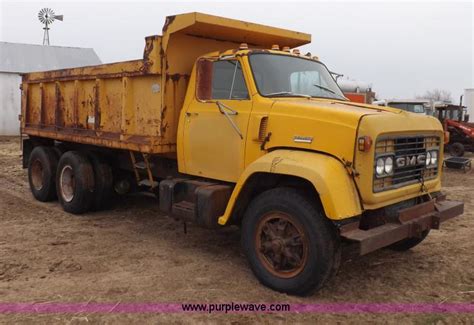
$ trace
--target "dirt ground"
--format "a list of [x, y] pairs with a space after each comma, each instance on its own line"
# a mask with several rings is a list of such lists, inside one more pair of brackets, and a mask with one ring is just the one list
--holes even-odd
[[[35, 201], [29, 191], [26, 174], [20, 164], [19, 138], [4, 138], [0, 139], [0, 302], [108, 302], [112, 303], [139, 302], [160, 303], [203, 302], [284, 302], [305, 304], [324, 302], [369, 302], [445, 303], [474, 301], [474, 229], [473, 209], [474, 172], [445, 171], [443, 178], [444, 190], [450, 198], [465, 201], [465, 216], [447, 222], [440, 231], [433, 231], [424, 243], [410, 251], [401, 253], [383, 250], [343, 264], [338, 274], [324, 289], [310, 297], [303, 298], [277, 293], [260, 285], [249, 269], [240, 248], [238, 229], [205, 230], [192, 225], [188, 225], [188, 233], [184, 235], [182, 225], [159, 212], [156, 199], [150, 196], [138, 195], [126, 197], [111, 210], [75, 216], [64, 213], [58, 203], [42, 203]], [[164, 322], [169, 323], [200, 322], [245, 324], [254, 322], [275, 323], [352, 323], [369, 322], [431, 324], [474, 323], [473, 314], [285, 314], [70, 314], [0, 314], [0, 323], [113, 323]]]

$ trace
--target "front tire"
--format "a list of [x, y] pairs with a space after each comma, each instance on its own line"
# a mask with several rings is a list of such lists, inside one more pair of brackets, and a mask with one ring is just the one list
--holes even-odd
[[293, 189], [289, 188], [276, 188], [260, 194], [250, 205], [245, 214], [242, 226], [242, 245], [253, 272], [262, 284], [278, 291], [296, 295], [307, 295], [322, 287], [334, 272], [337, 266], [339, 241], [338, 241], [335, 228], [324, 215], [321, 208]]
[[92, 206], [94, 195], [94, 174], [91, 162], [89, 160], [84, 154], [76, 151], [68, 151], [61, 156], [56, 175], [56, 183], [58, 198], [64, 210], [67, 212], [75, 214], [81, 214], [87, 212]]

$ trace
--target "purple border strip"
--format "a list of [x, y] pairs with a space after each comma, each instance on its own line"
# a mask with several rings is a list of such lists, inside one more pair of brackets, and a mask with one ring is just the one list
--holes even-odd
[[[0, 303], [0, 314], [7, 314], [11, 313], [15, 314], [30, 313], [46, 314], [69, 313], [210, 313], [207, 311], [183, 311], [183, 304], [173, 303], [65, 303]], [[375, 313], [379, 314], [394, 313], [474, 313], [474, 303], [321, 303], [319, 304], [290, 304], [290, 311], [284, 311], [278, 313], [345, 313], [349, 314], [364, 313]], [[195, 305], [231, 305], [226, 303], [209, 304], [196, 303]], [[261, 311], [256, 313], [271, 313], [268, 308], [272, 304], [266, 303], [267, 311]], [[237, 312], [229, 311], [225, 313], [255, 313], [252, 311], [243, 311]], [[211, 313], [224, 313], [224, 311], [215, 310]], [[248, 303], [242, 303], [239, 305], [251, 305]], [[259, 302], [254, 305], [260, 305]]]

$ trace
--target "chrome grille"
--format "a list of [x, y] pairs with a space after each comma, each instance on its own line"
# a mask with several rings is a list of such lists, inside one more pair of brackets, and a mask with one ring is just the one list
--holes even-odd
[[[375, 153], [376, 157], [380, 155], [389, 154], [394, 154], [395, 160], [399, 158], [411, 160], [418, 155], [422, 154], [426, 154], [427, 150], [440, 149], [440, 138], [436, 136], [408, 136], [406, 137], [382, 137], [376, 142]], [[438, 174], [438, 170], [439, 162], [436, 167], [426, 168], [425, 162], [420, 162], [416, 161], [416, 163], [401, 167], [395, 164], [392, 176], [378, 179], [374, 176], [374, 192], [378, 192], [407, 185], [421, 181], [435, 178]]]

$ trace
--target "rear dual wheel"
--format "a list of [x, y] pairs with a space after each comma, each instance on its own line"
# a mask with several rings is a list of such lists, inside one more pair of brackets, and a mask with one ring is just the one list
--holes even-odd
[[94, 195], [94, 188], [95, 184], [94, 179], [94, 173], [92, 165], [87, 157], [82, 153], [75, 151], [68, 151], [62, 155], [59, 161], [56, 177], [56, 186], [58, 198], [64, 210], [67, 212], [75, 214], [80, 214], [89, 210], [92, 206]]
[[88, 157], [92, 165], [93, 170], [94, 174], [94, 196], [92, 205], [91, 209], [95, 211], [105, 209], [111, 206], [114, 194], [113, 183], [113, 176], [112, 169], [105, 159], [104, 159], [98, 154], [91, 153]]
[[31, 192], [36, 199], [43, 202], [51, 201], [57, 198], [65, 211], [76, 214], [80, 214], [90, 210], [99, 210], [108, 207], [111, 202], [113, 194], [113, 179], [111, 167], [104, 159], [97, 154], [93, 153], [86, 154], [76, 151], [70, 151], [63, 154], [57, 147], [39, 146], [34, 148], [29, 158], [28, 165], [28, 176]]
[[75, 214], [80, 214], [90, 210], [99, 210], [109, 206], [112, 196], [113, 188], [112, 190], [113, 183], [111, 167], [98, 155], [91, 153], [87, 155], [81, 152], [75, 151], [69, 151], [62, 155], [58, 165], [57, 178], [56, 182], [57, 186], [57, 191], [59, 200], [65, 211]]
[[31, 191], [34, 197], [39, 201], [45, 202], [55, 200], [56, 198], [56, 172], [59, 158], [55, 151], [50, 147], [38, 146], [33, 149], [30, 155], [28, 163], [28, 178]]

